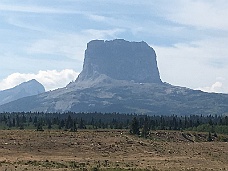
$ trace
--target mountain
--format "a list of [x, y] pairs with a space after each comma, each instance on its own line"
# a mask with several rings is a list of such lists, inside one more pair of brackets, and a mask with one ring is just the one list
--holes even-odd
[[0, 111], [24, 111], [63, 112], [69, 111], [78, 112], [108, 112], [131, 113], [147, 114], [152, 115], [156, 114], [167, 115], [180, 115], [201, 114], [203, 115], [228, 114], [228, 95], [224, 94], [208, 93], [197, 90], [193, 90], [183, 87], [173, 86], [167, 83], [163, 83], [160, 78], [157, 64], [155, 51], [145, 42], [131, 42], [120, 39], [110, 41], [95, 40], [88, 43], [85, 55], [83, 69], [76, 80], [63, 88], [33, 96], [28, 97], [14, 101], [10, 103], [0, 106]]
[[0, 92], [0, 105], [16, 100], [25, 97], [35, 95], [45, 92], [44, 86], [34, 79], [27, 82], [21, 83], [20, 85], [16, 86], [13, 88], [1, 91]]
[[81, 82], [87, 80], [95, 79], [103, 74], [113, 79], [117, 80], [121, 80], [132, 81], [140, 83], [161, 83], [161, 81], [157, 65], [156, 56], [155, 51], [149, 46], [144, 42], [129, 42], [122, 39], [115, 39], [117, 40], [110, 41], [96, 40], [92, 41], [87, 44], [87, 48], [85, 52], [85, 56], [83, 69], [78, 78], [76, 82]]

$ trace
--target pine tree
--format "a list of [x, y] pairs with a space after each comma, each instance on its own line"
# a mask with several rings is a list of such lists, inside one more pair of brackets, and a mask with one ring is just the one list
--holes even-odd
[[146, 116], [144, 120], [144, 122], [142, 130], [142, 137], [147, 138], [149, 134], [150, 130], [149, 125], [149, 120], [147, 116]]
[[70, 130], [70, 132], [76, 132], [77, 130], [76, 121], [73, 121], [73, 124]]
[[66, 128], [67, 129], [71, 129], [73, 126], [73, 120], [69, 114], [68, 117], [66, 121], [66, 126], [65, 124]]
[[47, 120], [48, 128], [48, 129], [52, 129], [52, 124], [50, 119]]
[[42, 120], [40, 120], [39, 122], [38, 120], [37, 127], [37, 131], [45, 131], [43, 129]]
[[139, 135], [140, 134], [139, 127], [139, 122], [136, 117], [134, 117], [131, 124], [130, 133], [134, 135]]
[[207, 141], [209, 142], [213, 141], [211, 134], [211, 132], [209, 132], [208, 135]]
[[34, 119], [33, 123], [36, 128], [37, 126], [38, 119], [36, 115], [34, 118]]
[[20, 118], [17, 114], [16, 117], [16, 127], [20, 127]]
[[65, 125], [65, 123], [63, 119], [62, 119], [59, 124], [59, 127], [57, 128], [62, 129]]
[[83, 119], [81, 117], [78, 128], [81, 129], [86, 129], [86, 126]]

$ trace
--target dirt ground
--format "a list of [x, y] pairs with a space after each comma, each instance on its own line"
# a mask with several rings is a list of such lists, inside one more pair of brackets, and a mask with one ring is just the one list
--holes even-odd
[[59, 170], [63, 171], [74, 170], [111, 170], [111, 168], [119, 168], [127, 170], [134, 170], [140, 169], [158, 171], [176, 171], [181, 170], [185, 171], [228, 170], [228, 142], [206, 142], [191, 140], [183, 136], [181, 132], [170, 132], [164, 131], [156, 132], [152, 132], [150, 139], [144, 139], [129, 134], [128, 131], [118, 130], [79, 130], [78, 132], [56, 131], [58, 130], [40, 132], [29, 130], [0, 130], [0, 170], [10, 171], [33, 170]]

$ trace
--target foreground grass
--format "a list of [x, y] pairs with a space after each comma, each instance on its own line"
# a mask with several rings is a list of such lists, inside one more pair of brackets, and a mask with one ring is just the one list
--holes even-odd
[[228, 146], [227, 142], [220, 142], [216, 140], [212, 142], [203, 141], [208, 137], [206, 133], [183, 132], [175, 131], [153, 131], [148, 139], [141, 138], [136, 136], [130, 135], [128, 130], [80, 130], [77, 132], [73, 132], [57, 130], [45, 131], [41, 132], [32, 130], [0, 130], [0, 170], [16, 171], [28, 170], [32, 170], [36, 171], [41, 170], [69, 171], [73, 170], [92, 171], [126, 171], [124, 170], [141, 171], [151, 170], [154, 171], [185, 171], [228, 170]]

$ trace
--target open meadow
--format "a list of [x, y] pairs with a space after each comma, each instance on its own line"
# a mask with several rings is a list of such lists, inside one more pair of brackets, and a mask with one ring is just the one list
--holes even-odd
[[204, 141], [207, 135], [206, 133], [197, 133], [174, 131], [153, 131], [148, 139], [141, 138], [130, 134], [128, 130], [107, 130], [80, 130], [73, 132], [58, 130], [45, 131], [23, 130], [0, 130], [0, 170], [10, 171], [33, 170], [57, 170], [61, 171], [76, 170], [132, 170], [175, 171], [182, 170], [186, 171], [221, 170], [228, 170], [228, 143], [219, 141], [208, 142]]

